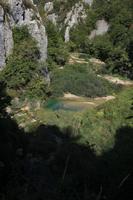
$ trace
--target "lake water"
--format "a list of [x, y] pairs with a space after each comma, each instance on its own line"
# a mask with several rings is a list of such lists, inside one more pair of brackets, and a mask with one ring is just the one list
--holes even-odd
[[59, 110], [74, 111], [78, 111], [76, 112], [84, 110], [86, 108], [84, 104], [83, 106], [81, 102], [80, 102], [68, 100], [53, 99], [49, 99], [45, 106], [45, 107], [54, 111]]

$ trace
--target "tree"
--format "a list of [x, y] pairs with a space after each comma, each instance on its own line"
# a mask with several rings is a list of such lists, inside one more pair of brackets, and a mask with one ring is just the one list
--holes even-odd
[[119, 47], [117, 48], [116, 48], [111, 52], [110, 57], [107, 61], [108, 65], [107, 63], [108, 68], [112, 68], [110, 69], [115, 73], [117, 73], [123, 76], [130, 77], [128, 78], [133, 78], [132, 76], [133, 72], [133, 69], [128, 56], [127, 52]]
[[59, 31], [58, 32], [58, 28], [53, 24], [49, 22], [47, 24], [48, 41], [48, 63], [49, 61], [52, 65], [52, 62], [54, 62], [58, 65], [65, 65], [66, 62], [68, 57], [68, 50], [67, 46], [64, 42]]

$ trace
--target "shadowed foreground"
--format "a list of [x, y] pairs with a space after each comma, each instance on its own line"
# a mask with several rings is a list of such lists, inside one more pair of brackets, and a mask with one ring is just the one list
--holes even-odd
[[133, 199], [133, 145], [133, 129], [129, 127], [123, 127], [117, 130], [114, 148], [100, 156], [97, 156], [89, 144], [84, 145], [79, 143], [79, 136], [73, 136], [71, 132], [70, 128], [60, 131], [58, 127], [54, 126], [47, 126], [41, 125], [33, 132], [28, 134], [18, 128], [18, 125], [8, 116], [4, 110], [4, 107], [10, 102], [10, 98], [8, 98], [3, 89], [0, 98], [0, 109], [1, 113], [0, 118], [0, 199], [5, 200], [106, 200], [104, 199], [113, 200], [122, 200]]

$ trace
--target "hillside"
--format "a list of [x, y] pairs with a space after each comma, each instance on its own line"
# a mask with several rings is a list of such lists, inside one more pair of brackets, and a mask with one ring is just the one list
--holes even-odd
[[133, 111], [133, 56], [132, 52], [133, 42], [133, 2], [128, 0], [36, 0], [0, 0], [0, 200], [129, 200], [133, 199]]

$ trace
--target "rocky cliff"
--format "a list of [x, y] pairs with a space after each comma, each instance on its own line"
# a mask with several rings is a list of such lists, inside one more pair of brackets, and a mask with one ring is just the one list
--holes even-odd
[[72, 8], [70, 11], [71, 12], [68, 12], [65, 19], [64, 24], [66, 26], [64, 38], [65, 38], [65, 42], [68, 42], [70, 39], [70, 30], [73, 26], [78, 24], [80, 21], [85, 19], [86, 17], [86, 15], [84, 7], [82, 3], [76, 3]]
[[[12, 52], [14, 40], [13, 42], [13, 35], [12, 31], [15, 26], [27, 26], [29, 32], [32, 36], [37, 42], [40, 52], [40, 60], [45, 61], [47, 57], [47, 36], [44, 24], [46, 20], [50, 21], [61, 30], [64, 35], [64, 41], [69, 43], [71, 30], [72, 30], [80, 23], [84, 23], [89, 17], [87, 12], [88, 8], [93, 9], [92, 4], [93, 6], [93, 0], [79, 0], [67, 1], [57, 0], [59, 1], [51, 0], [20, 0], [0, 0], [0, 66], [1, 70], [6, 64], [6, 59]], [[96, 28], [89, 33], [88, 37], [91, 39], [98, 35], [102, 35], [108, 31], [109, 25], [104, 19], [105, 18], [100, 18], [96, 23], [94, 28]], [[41, 12], [40, 10], [41, 7]]]
[[96, 36], [98, 35], [102, 35], [106, 33], [108, 31], [109, 27], [109, 25], [107, 21], [103, 18], [103, 19], [97, 21], [96, 24], [96, 29], [92, 30], [90, 35], [89, 38], [92, 39]]
[[[63, 28], [64, 34], [64, 38], [65, 42], [69, 42], [70, 38], [70, 33], [73, 28], [80, 23], [84, 23], [86, 19], [88, 14], [87, 13], [88, 8], [92, 8], [91, 7], [93, 4], [93, 0], [76, 0], [70, 3], [70, 2], [59, 0], [60, 4], [58, 5], [56, 5], [55, 1], [49, 1], [44, 4], [44, 10], [46, 14], [46, 18], [54, 24], [54, 25], [58, 25], [60, 30], [62, 30]], [[109, 25], [105, 20], [104, 18], [98, 20], [95, 25], [96, 29], [92, 30], [91, 34], [90, 35], [90, 39], [91, 39], [98, 35], [102, 35], [108, 31]]]
[[47, 19], [51, 21], [52, 23], [56, 25], [57, 24], [59, 25], [60, 29], [64, 29], [65, 26], [64, 37], [65, 42], [69, 42], [70, 38], [70, 31], [73, 27], [77, 25], [87, 17], [85, 7], [87, 6], [91, 6], [93, 2], [93, 0], [79, 0], [71, 2], [72, 3], [66, 2], [68, 3], [60, 1], [60, 6], [59, 8], [55, 8], [58, 6], [56, 6], [54, 1], [50, 1], [46, 3], [45, 2], [44, 9], [46, 13]]
[[15, 26], [27, 26], [29, 32], [32, 36], [37, 42], [38, 47], [40, 51], [40, 59], [41, 61], [45, 61], [47, 57], [47, 38], [46, 31], [37, 8], [31, 0], [6, 0], [8, 1], [1, 0], [0, 5], [0, 67], [1, 69], [5, 66], [6, 62], [6, 58], [12, 53], [13, 45], [13, 35], [12, 31]]

